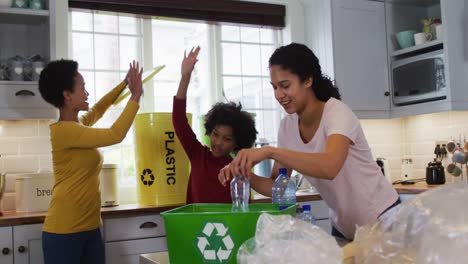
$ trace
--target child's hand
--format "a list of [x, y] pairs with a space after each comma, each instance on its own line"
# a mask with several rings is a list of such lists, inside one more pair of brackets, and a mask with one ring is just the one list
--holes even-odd
[[134, 61], [130, 64], [130, 68], [126, 78], [127, 78], [127, 82], [132, 95], [130, 99], [138, 101], [143, 91], [142, 90], [142, 78], [143, 68], [140, 68], [139, 63]]
[[182, 62], [181, 68], [181, 72], [182, 76], [190, 75], [192, 72], [194, 68], [194, 66], [198, 60], [197, 58], [200, 51], [200, 47], [198, 45], [195, 49], [195, 51], [193, 47], [187, 56], [186, 52], [184, 50], [184, 58]]
[[220, 171], [218, 175], [218, 179], [223, 186], [227, 186], [230, 182], [233, 177], [231, 173], [230, 167], [229, 169], [230, 163], [223, 168]]

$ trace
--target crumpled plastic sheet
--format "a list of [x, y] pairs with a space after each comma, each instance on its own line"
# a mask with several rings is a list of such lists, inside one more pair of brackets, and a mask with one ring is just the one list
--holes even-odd
[[355, 235], [356, 253], [355, 259], [356, 263], [371, 264], [377, 263], [382, 264], [392, 263], [405, 264], [435, 264], [468, 263], [468, 185], [465, 181], [435, 188], [418, 195], [413, 198], [390, 210], [382, 216], [380, 220], [372, 224], [358, 228]]
[[256, 235], [242, 244], [238, 251], [237, 262], [241, 264], [294, 263], [295, 264], [299, 263], [322, 264], [326, 263], [333, 264], [342, 264], [342, 251], [335, 239], [317, 226], [297, 219], [289, 215], [271, 215], [263, 212], [257, 223]]

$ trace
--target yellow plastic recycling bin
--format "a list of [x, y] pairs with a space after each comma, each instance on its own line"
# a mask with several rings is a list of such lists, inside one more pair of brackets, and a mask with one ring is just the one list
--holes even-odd
[[[186, 193], [188, 184], [189, 172], [189, 160], [175, 133], [172, 122], [172, 113], [143, 113], [136, 116], [134, 127], [135, 147], [135, 158], [137, 177], [137, 196], [138, 204], [142, 205], [159, 206], [181, 204], [186, 202]], [[191, 125], [191, 114], [186, 114]]]

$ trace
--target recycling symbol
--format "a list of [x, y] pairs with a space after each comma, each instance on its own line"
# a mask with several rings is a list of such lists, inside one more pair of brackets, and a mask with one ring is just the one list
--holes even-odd
[[143, 184], [146, 185], [151, 186], [154, 182], [155, 178], [153, 174], [152, 173], [151, 169], [147, 168], [148, 169], [144, 169], [140, 177]]
[[205, 262], [212, 262], [227, 263], [231, 255], [231, 253], [234, 247], [234, 243], [230, 236], [228, 232], [228, 228], [222, 223], [215, 223], [207, 222], [203, 228], [202, 231], [196, 239], [196, 244], [198, 249], [201, 256]]

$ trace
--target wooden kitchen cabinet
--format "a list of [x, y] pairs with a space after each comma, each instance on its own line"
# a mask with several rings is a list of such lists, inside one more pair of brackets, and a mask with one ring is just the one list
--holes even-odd
[[167, 251], [167, 244], [165, 234], [165, 228], [163, 218], [158, 214], [145, 215], [129, 217], [111, 218], [104, 219], [104, 236], [106, 256], [106, 263], [111, 264], [119, 263], [120, 264], [135, 264], [139, 263], [139, 257], [141, 254], [165, 251]]
[[0, 262], [2, 264], [13, 264], [13, 230], [11, 226], [6, 226], [8, 227], [0, 227]]
[[48, 119], [57, 117], [57, 109], [43, 100], [39, 91], [37, 82], [31, 83], [25, 82], [0, 81], [0, 119], [21, 119], [25, 118], [32, 119], [38, 118], [39, 119]]
[[43, 264], [42, 243], [42, 224], [35, 224], [33, 225], [24, 225], [0, 227], [0, 248], [1, 252], [0, 259], [0, 264]]
[[[22, 8], [12, 8], [0, 7], [0, 51], [0, 61], [9, 59], [17, 55], [28, 58], [34, 55], [39, 55], [47, 60], [53, 60], [59, 58], [67, 58], [68, 47], [67, 28], [68, 1], [56, 0], [44, 0], [45, 10], [37, 10]], [[54, 107], [43, 100], [38, 90], [38, 81], [18, 81], [0, 80], [0, 119], [56, 119], [58, 116], [58, 112]]]
[[369, 114], [388, 118], [390, 107], [390, 96], [388, 72], [385, 19], [384, 2], [373, 2], [362, 0], [332, 0], [332, 21], [334, 60], [334, 67], [336, 83], [342, 96], [342, 100], [354, 111], [364, 118]]
[[[344, 101], [359, 118], [390, 118], [432, 113], [444, 111], [455, 111], [468, 110], [468, 94], [465, 87], [468, 82], [468, 50], [466, 29], [468, 25], [466, 17], [468, 7], [463, 0], [317, 0], [304, 2], [306, 22], [305, 28], [307, 44], [318, 56], [325, 73], [335, 79]], [[442, 100], [399, 106], [394, 105], [391, 98], [392, 88], [392, 66], [395, 60], [429, 52], [437, 48], [443, 51], [445, 63], [445, 74], [447, 89], [447, 98]], [[434, 46], [426, 49], [416, 48], [406, 54], [399, 54], [399, 48], [396, 43], [395, 34], [400, 31], [409, 30], [422, 31], [421, 19], [426, 17], [441, 18], [443, 26], [443, 35]]]
[[159, 252], [168, 251], [167, 246], [166, 237], [159, 237], [157, 238], [141, 239], [116, 242], [105, 243], [106, 259], [106, 264], [138, 264], [141, 253], [142, 254]]
[[13, 227], [13, 236], [14, 258], [14, 264], [43, 264], [42, 241], [42, 224], [34, 224], [32, 225], [21, 225]]

